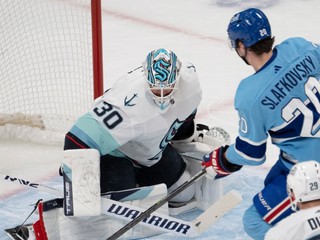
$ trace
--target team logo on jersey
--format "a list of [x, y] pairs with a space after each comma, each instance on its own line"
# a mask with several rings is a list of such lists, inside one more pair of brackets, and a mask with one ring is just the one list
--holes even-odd
[[177, 132], [179, 128], [183, 123], [183, 121], [179, 121], [177, 118], [174, 123], [171, 126], [169, 130], [161, 142], [159, 147], [161, 148], [159, 149], [162, 149], [166, 147], [169, 142], [170, 142]]
[[163, 150], [172, 139], [175, 135], [177, 132], [179, 128], [183, 123], [183, 121], [179, 121], [177, 118], [171, 126], [169, 130], [162, 140], [159, 146], [160, 150], [158, 154], [153, 157], [148, 159], [149, 160], [158, 160], [160, 157]]
[[274, 68], [274, 72], [276, 73], [283, 67], [276, 65], [275, 65]]
[[128, 99], [127, 95], [124, 100], [124, 105], [127, 106], [131, 106], [129, 107], [137, 105], [134, 103], [132, 103], [132, 100], [137, 97], [138, 94], [134, 93], [136, 94], [132, 94], [134, 95], [129, 99]]

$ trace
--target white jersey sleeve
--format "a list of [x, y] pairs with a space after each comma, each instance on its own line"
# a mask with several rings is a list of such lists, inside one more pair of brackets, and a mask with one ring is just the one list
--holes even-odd
[[265, 237], [265, 240], [278, 240], [311, 239], [320, 239], [320, 207], [313, 207], [313, 208], [297, 211], [299, 212], [294, 213], [278, 223], [268, 231]]

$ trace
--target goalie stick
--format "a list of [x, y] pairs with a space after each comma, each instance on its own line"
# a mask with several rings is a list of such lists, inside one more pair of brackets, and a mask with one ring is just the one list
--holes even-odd
[[[119, 206], [128, 208], [129, 215], [126, 213], [118, 217], [125, 220], [133, 220], [130, 222], [114, 234], [110, 236], [107, 240], [116, 239], [125, 233], [125, 232], [133, 227], [131, 223], [137, 219], [141, 220], [137, 222], [133, 225], [140, 223], [151, 228], [175, 234], [186, 237], [196, 237], [200, 235], [205, 231], [213, 224], [217, 221], [226, 213], [238, 205], [242, 199], [242, 197], [240, 193], [234, 190], [232, 190], [218, 200], [198, 217], [190, 222], [168, 216], [163, 215], [156, 212], [149, 213], [147, 217], [145, 214], [148, 211], [137, 207], [112, 200], [107, 203], [105, 202], [104, 206], [108, 206], [108, 212], [105, 212], [107, 208], [103, 208], [103, 212], [108, 215], [116, 217], [118, 216], [110, 214], [109, 210], [113, 210], [115, 208], [119, 208]], [[132, 218], [137, 215], [139, 216], [133, 219]], [[124, 233], [121, 229], [125, 229]], [[144, 216], [140, 218], [140, 216]], [[129, 228], [127, 229], [127, 225]]]
[[37, 190], [43, 192], [49, 193], [63, 198], [63, 192], [58, 189], [48, 186], [37, 183], [27, 180], [6, 174], [4, 174], [0, 173], [0, 176], [2, 180], [7, 182], [22, 186], [27, 187], [29, 187]]
[[[148, 212], [148, 216], [143, 215], [146, 211], [146, 210], [125, 203], [102, 197], [101, 199], [102, 207], [102, 213], [113, 217], [131, 221], [137, 216], [145, 216], [138, 222], [145, 226], [165, 232], [173, 233], [182, 236], [194, 237], [199, 235], [206, 230], [222, 216], [235, 207], [242, 199], [241, 194], [234, 190], [229, 192], [221, 198], [194, 220], [190, 222], [155, 212], [153, 213], [156, 209], [152, 212]], [[44, 185], [8, 175], [0, 174], [2, 180], [8, 182], [23, 186], [28, 187], [55, 195], [59, 197], [63, 197], [63, 192], [57, 189]], [[193, 177], [199, 177], [198, 175], [204, 171], [202, 171]], [[117, 239], [115, 238], [111, 238], [113, 235], [107, 239]], [[120, 236], [124, 233], [120, 232]], [[161, 201], [169, 195], [160, 200]], [[154, 205], [149, 208], [150, 210]]]
[[150, 217], [151, 213], [155, 212], [155, 211], [166, 203], [171, 199], [187, 188], [196, 181], [202, 177], [206, 174], [206, 169], [202, 169], [200, 172], [195, 175], [190, 179], [181, 185], [172, 192], [168, 194], [153, 205], [143, 212], [142, 212], [135, 218], [130, 222], [124, 226], [107, 239], [108, 240], [114, 240], [118, 238], [136, 225], [140, 222], [149, 217]]

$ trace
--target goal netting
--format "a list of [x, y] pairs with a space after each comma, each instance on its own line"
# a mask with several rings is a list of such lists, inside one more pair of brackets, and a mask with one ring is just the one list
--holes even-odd
[[69, 130], [76, 118], [88, 110], [94, 98], [103, 92], [102, 81], [101, 14], [100, 1], [96, 0], [1, 0], [0, 7], [0, 90], [0, 139], [15, 138], [37, 142], [54, 141], [61, 141], [65, 133]]

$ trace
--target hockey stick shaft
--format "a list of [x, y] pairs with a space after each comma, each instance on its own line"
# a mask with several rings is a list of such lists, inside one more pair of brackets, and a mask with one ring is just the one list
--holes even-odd
[[206, 174], [206, 169], [204, 169], [195, 175], [190, 179], [181, 185], [172, 192], [167, 195], [160, 200], [149, 208], [143, 212], [137, 217], [120, 229], [108, 238], [107, 240], [115, 240], [132, 228], [140, 222], [144, 220], [144, 219], [148, 217], [159, 208], [170, 200], [174, 197], [180, 193]]
[[37, 183], [27, 180], [13, 176], [12, 176], [8, 174], [4, 174], [0, 173], [0, 176], [2, 180], [13, 184], [32, 188], [37, 190], [55, 195], [61, 197], [63, 197], [63, 192], [58, 189], [48, 186]]

